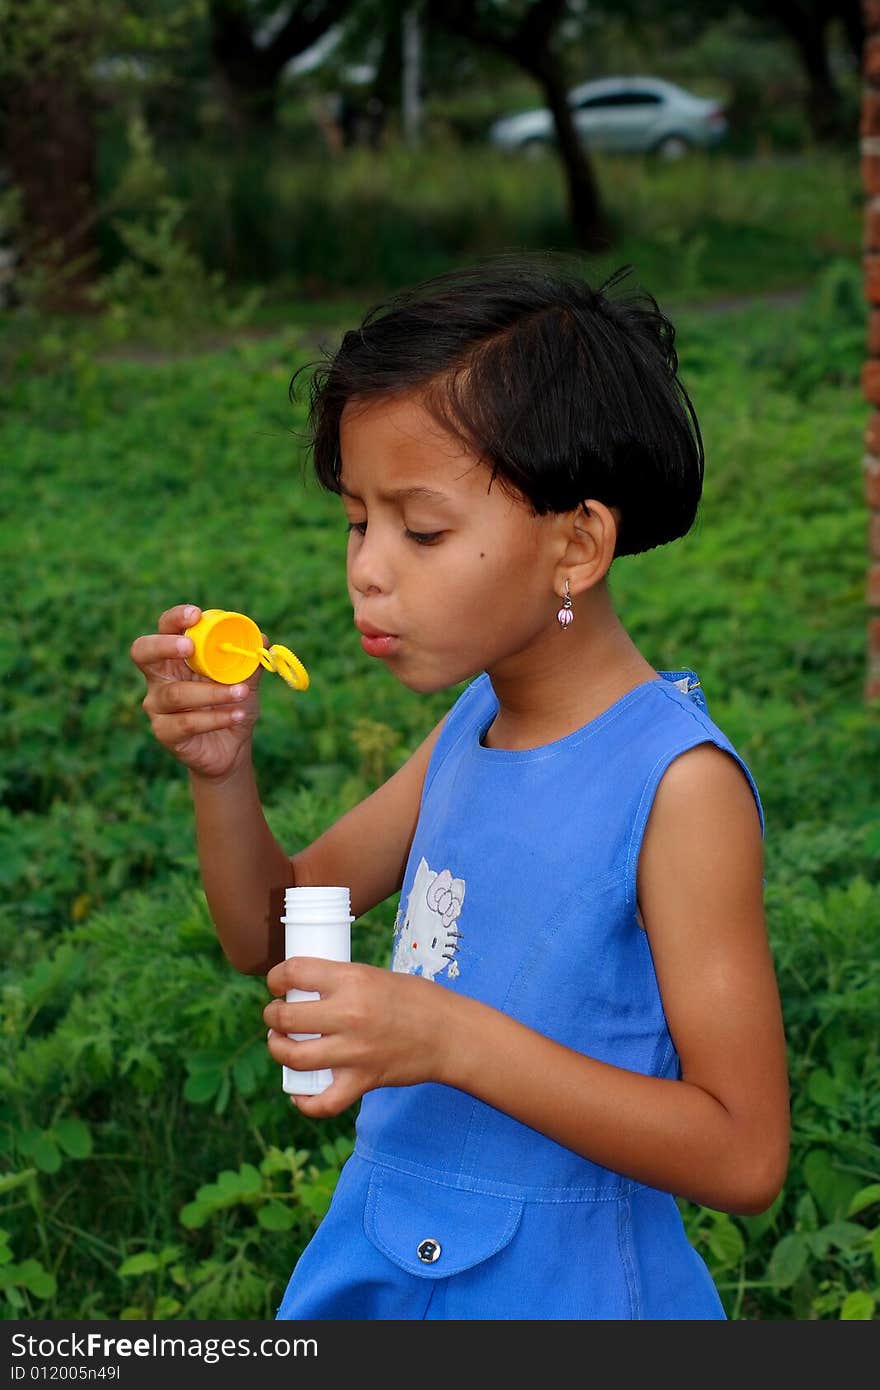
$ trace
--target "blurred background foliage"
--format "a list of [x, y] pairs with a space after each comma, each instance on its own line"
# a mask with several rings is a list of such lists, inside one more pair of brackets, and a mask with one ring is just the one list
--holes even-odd
[[[325, 299], [351, 287], [371, 292], [506, 244], [573, 245], [628, 258], [644, 232], [669, 261], [685, 261], [695, 290], [724, 280], [714, 253], [742, 277], [750, 253], [771, 257], [770, 277], [794, 282], [825, 256], [858, 248], [857, 184], [839, 186], [841, 159], [853, 170], [858, 120], [861, 22], [853, 0], [803, 0], [796, 6], [747, 0], [590, 0], [505, 0], [406, 5], [399, 0], [184, 0], [69, 0], [63, 7], [31, 0], [0, 0], [0, 238], [7, 246], [6, 297], [21, 308], [81, 310], [133, 298], [128, 280], [105, 282], [122, 263], [154, 276], [186, 252], [203, 270], [239, 298], [257, 291], [274, 302]], [[729, 125], [722, 143], [668, 170], [645, 156], [610, 162], [582, 148], [537, 168], [503, 155], [488, 138], [494, 119], [546, 103], [558, 89], [602, 74], [659, 76], [719, 102]], [[751, 240], [733, 256], [730, 238], [745, 230]], [[819, 207], [826, 164], [835, 183]], [[804, 248], [786, 243], [791, 218]], [[210, 293], [204, 317], [216, 317], [216, 294]], [[147, 302], [143, 318], [149, 332], [156, 306]], [[780, 242], [761, 246], [759, 228]], [[706, 256], [706, 280], [694, 263]]]
[[[241, 609], [304, 657], [314, 683], [303, 697], [267, 679], [254, 755], [268, 821], [293, 852], [398, 768], [459, 692], [417, 697], [361, 656], [346, 594], [344, 516], [310, 478], [303, 448], [304, 399], [288, 404], [288, 382], [389, 288], [515, 246], [579, 251], [593, 281], [626, 263], [676, 321], [682, 369], [707, 441], [706, 489], [699, 521], [684, 542], [615, 564], [609, 581], [623, 619], [654, 667], [697, 669], [712, 713], [751, 765], [767, 812], [767, 911], [789, 1038], [795, 1140], [787, 1188], [768, 1213], [746, 1220], [680, 1204], [733, 1319], [875, 1319], [880, 1275], [878, 1116], [878, 723], [864, 700], [864, 526], [859, 375], [865, 351], [858, 146], [859, 71], [852, 5], [668, 4], [470, 4], [418, 9], [422, 49], [419, 127], [402, 110], [404, 5], [276, 4], [0, 0], [0, 160], [4, 306], [0, 319], [0, 573], [5, 599], [0, 651], [5, 713], [0, 725], [0, 1290], [4, 1317], [272, 1318], [293, 1263], [322, 1215], [353, 1139], [353, 1113], [320, 1124], [290, 1111], [265, 1045], [263, 982], [235, 975], [220, 952], [200, 886], [186, 776], [150, 736], [128, 647], [175, 601]], [[584, 248], [562, 159], [512, 159], [488, 143], [494, 118], [543, 103], [541, 84], [508, 50], [525, 22], [554, 11], [548, 50], [567, 80], [649, 70], [723, 102], [731, 127], [723, 145], [676, 161], [592, 153], [606, 240]], [[396, 898], [355, 923], [356, 956], [386, 964]], [[337, 44], [312, 66], [313, 43], [341, 24]], [[37, 216], [57, 207], [60, 167], [70, 195], [50, 227]], [[474, 39], [469, 22], [492, 25], [492, 43]], [[78, 139], [49, 148], [59, 122]]]

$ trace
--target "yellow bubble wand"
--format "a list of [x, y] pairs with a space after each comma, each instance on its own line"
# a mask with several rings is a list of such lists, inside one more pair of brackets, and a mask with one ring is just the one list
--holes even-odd
[[279, 674], [293, 690], [306, 691], [310, 682], [307, 670], [292, 650], [279, 643], [267, 648], [262, 644], [262, 633], [256, 623], [244, 614], [220, 609], [204, 610], [198, 622], [186, 630], [186, 635], [193, 641], [194, 650], [185, 662], [195, 672], [224, 685], [245, 682], [261, 664], [265, 670]]

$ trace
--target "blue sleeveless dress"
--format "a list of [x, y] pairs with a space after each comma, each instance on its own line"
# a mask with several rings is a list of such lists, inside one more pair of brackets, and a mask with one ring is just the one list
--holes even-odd
[[[490, 1004], [570, 1048], [613, 1065], [659, 1077], [680, 1078], [680, 1064], [665, 1017], [646, 933], [637, 914], [636, 875], [640, 847], [657, 787], [672, 759], [700, 743], [714, 743], [738, 761], [753, 792], [763, 834], [765, 816], [748, 766], [710, 717], [694, 671], [660, 672], [630, 691], [589, 723], [558, 741], [529, 750], [488, 749], [481, 742], [499, 707], [487, 673], [476, 678], [457, 699], [432, 753], [400, 896], [392, 965]], [[723, 1319], [726, 1315], [705, 1264], [687, 1240], [674, 1197], [608, 1170], [461, 1090], [427, 1083], [366, 1093], [357, 1118], [355, 1151], [342, 1170], [329, 1211], [294, 1269], [276, 1316], [281, 1319]]]

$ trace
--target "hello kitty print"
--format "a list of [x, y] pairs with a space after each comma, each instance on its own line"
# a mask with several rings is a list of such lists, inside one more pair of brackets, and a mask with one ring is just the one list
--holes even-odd
[[399, 911], [396, 924], [392, 969], [399, 972], [421, 975], [431, 980], [445, 969], [448, 978], [456, 978], [460, 972], [456, 958], [462, 934], [457, 928], [465, 893], [465, 883], [463, 879], [453, 877], [450, 870], [432, 871], [423, 856], [415, 875], [402, 919]]

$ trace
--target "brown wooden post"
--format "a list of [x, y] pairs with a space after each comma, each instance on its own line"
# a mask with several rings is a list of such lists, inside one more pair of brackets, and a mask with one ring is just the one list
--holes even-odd
[[867, 307], [867, 353], [861, 384], [871, 412], [865, 436], [867, 451], [864, 458], [866, 500], [868, 509], [867, 637], [866, 702], [880, 697], [880, 0], [862, 0], [865, 30], [860, 141], [864, 210], [863, 258]]

